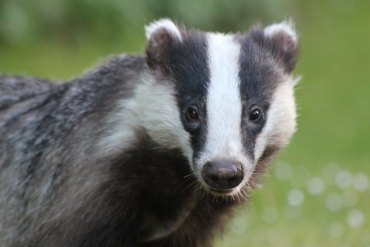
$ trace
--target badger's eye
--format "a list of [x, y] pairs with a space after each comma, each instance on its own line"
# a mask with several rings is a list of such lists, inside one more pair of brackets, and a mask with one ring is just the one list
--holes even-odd
[[190, 107], [186, 110], [185, 116], [187, 118], [185, 119], [191, 122], [197, 121], [199, 120], [199, 116], [198, 109], [194, 106], [192, 106]]
[[253, 122], [255, 122], [259, 121], [262, 117], [262, 113], [260, 109], [255, 107], [253, 107], [250, 111], [249, 116], [249, 120]]

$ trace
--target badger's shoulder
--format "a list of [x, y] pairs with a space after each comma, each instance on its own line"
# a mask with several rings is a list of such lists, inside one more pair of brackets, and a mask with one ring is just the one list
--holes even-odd
[[126, 84], [133, 80], [139, 76], [148, 69], [147, 66], [146, 61], [144, 56], [140, 56], [121, 54], [122, 55], [113, 56], [103, 60], [104, 61], [98, 64], [98, 65], [91, 68], [85, 73], [69, 82], [76, 83], [83, 83], [94, 84], [98, 87], [100, 86], [104, 87], [109, 86], [118, 82]]
[[32, 77], [25, 77], [4, 75], [0, 75], [0, 109], [9, 106], [9, 105], [21, 100], [26, 99], [45, 92], [49, 90], [54, 86], [51, 81], [40, 79]]
[[112, 92], [122, 90], [119, 88], [126, 88], [128, 91], [137, 80], [134, 79], [138, 78], [146, 68], [145, 58], [141, 56], [118, 55], [110, 57], [81, 75], [70, 80], [62, 82], [53, 81], [34, 77], [28, 77], [4, 75], [0, 75], [0, 111], [20, 102], [42, 95], [52, 94], [54, 91], [58, 91], [58, 88], [62, 89], [69, 88], [74, 92], [73, 95], [81, 93], [94, 94], [97, 92], [104, 93], [105, 90]]
[[55, 81], [37, 78], [38, 77], [29, 77], [5, 75], [0, 75], [0, 108], [11, 103], [47, 92], [52, 88], [61, 83], [65, 84], [66, 83], [76, 84], [83, 83], [92, 87], [95, 83], [97, 87], [102, 86], [108, 86], [117, 82], [128, 83], [132, 79], [140, 74], [147, 69], [145, 58], [142, 56], [133, 56], [122, 54], [123, 55], [112, 56], [87, 71], [80, 76], [64, 82]]

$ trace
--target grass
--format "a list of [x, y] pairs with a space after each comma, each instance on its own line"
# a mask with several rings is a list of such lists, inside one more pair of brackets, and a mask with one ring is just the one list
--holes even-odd
[[[302, 50], [296, 73], [304, 76], [296, 91], [299, 109], [298, 130], [288, 149], [282, 153], [269, 170], [263, 180], [263, 188], [254, 192], [249, 205], [238, 209], [236, 216], [226, 227], [226, 234], [217, 238], [217, 247], [241, 246], [308, 247], [316, 246], [331, 247], [370, 247], [370, 135], [370, 98], [369, 67], [370, 55], [368, 17], [369, 1], [355, 1], [323, 1], [318, 8], [316, 1], [301, 1], [302, 16], [298, 15], [297, 28], [300, 34]], [[61, 80], [71, 78], [97, 62], [101, 57], [123, 51], [141, 51], [144, 45], [143, 36], [121, 46], [119, 43], [109, 44], [83, 40], [73, 48], [57, 43], [32, 43], [22, 46], [0, 46], [0, 72], [35, 76]]]
[[370, 219], [368, 206], [370, 202], [369, 184], [370, 180], [367, 173], [360, 171], [354, 173], [344, 169], [339, 164], [330, 164], [319, 170], [313, 171], [304, 166], [295, 166], [291, 164], [277, 162], [268, 174], [263, 188], [255, 192], [248, 207], [241, 208], [234, 220], [229, 224], [226, 237], [221, 237], [217, 246], [279, 246], [283, 247], [290, 246], [369, 246], [370, 239], [368, 223]]

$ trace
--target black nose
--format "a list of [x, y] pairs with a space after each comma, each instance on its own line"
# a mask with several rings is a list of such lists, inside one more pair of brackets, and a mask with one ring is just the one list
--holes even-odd
[[213, 189], [220, 190], [226, 190], [231, 189], [236, 187], [240, 184], [244, 177], [242, 166], [239, 162], [227, 161], [213, 161], [211, 162], [207, 162], [204, 166], [202, 170], [202, 176], [204, 180], [207, 184], [209, 186]]

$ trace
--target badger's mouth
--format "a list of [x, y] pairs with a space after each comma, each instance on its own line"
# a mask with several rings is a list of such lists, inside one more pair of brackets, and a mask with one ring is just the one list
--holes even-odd
[[243, 181], [240, 185], [234, 188], [230, 189], [221, 189], [213, 188], [203, 184], [203, 186], [202, 186], [206, 192], [207, 193], [216, 197], [229, 198], [245, 198], [245, 197], [247, 193], [248, 189], [247, 190], [244, 188], [244, 184]]
[[212, 188], [211, 187], [207, 187], [208, 191], [215, 195], [224, 196], [233, 195], [235, 193], [235, 189], [224, 189], [224, 190]]

